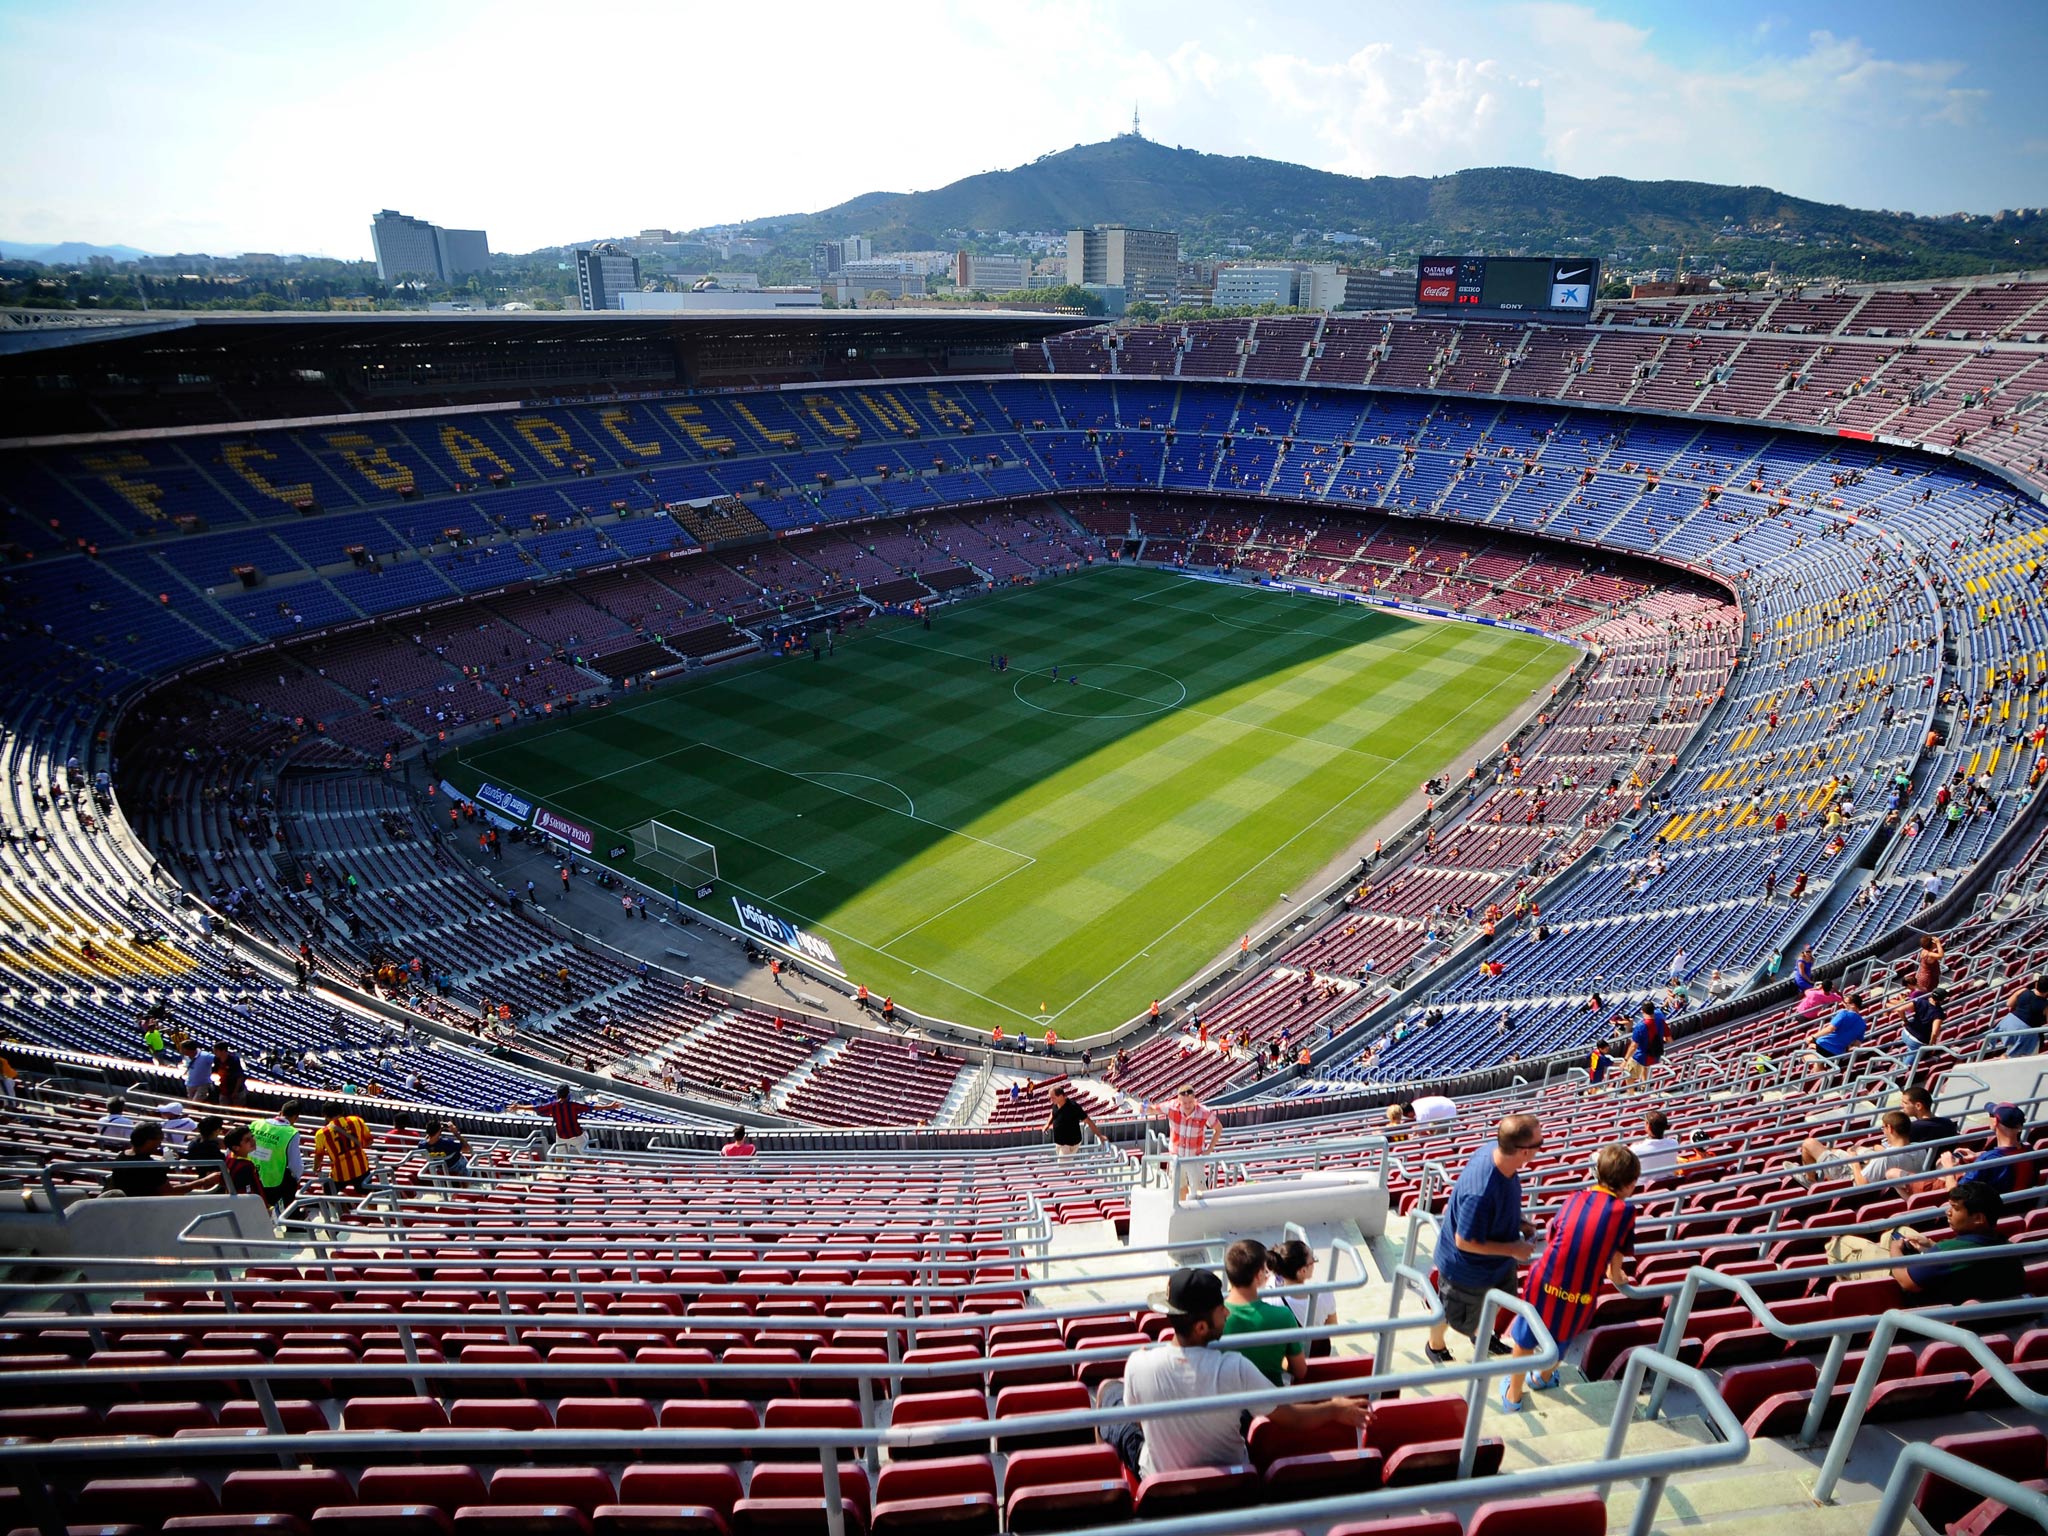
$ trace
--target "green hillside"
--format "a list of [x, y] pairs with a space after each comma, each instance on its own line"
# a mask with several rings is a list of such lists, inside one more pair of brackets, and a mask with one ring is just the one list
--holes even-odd
[[1354, 177], [1266, 159], [1211, 155], [1127, 136], [1057, 152], [1011, 170], [979, 174], [924, 193], [870, 193], [819, 213], [755, 220], [747, 229], [791, 242], [865, 232], [882, 248], [941, 249], [971, 231], [1062, 229], [1110, 221], [1181, 230], [1185, 255], [1213, 255], [1230, 243], [1278, 254], [1300, 230], [1339, 230], [1372, 236], [1392, 255], [1432, 249], [1583, 252], [1651, 262], [1653, 246], [1746, 271], [1772, 265], [1798, 274], [1838, 273], [1853, 280], [1882, 280], [2004, 270], [2048, 264], [2048, 219], [1954, 222], [1861, 210], [1796, 198], [1767, 188], [1607, 177], [1587, 179], [1515, 167], [1472, 169], [1441, 177]]

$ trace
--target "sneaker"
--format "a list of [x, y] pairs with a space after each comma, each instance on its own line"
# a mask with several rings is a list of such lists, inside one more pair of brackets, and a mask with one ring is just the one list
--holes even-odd
[[1513, 1354], [1512, 1348], [1504, 1339], [1497, 1337], [1489, 1342], [1489, 1355], [1493, 1357], [1504, 1357]]
[[1497, 1401], [1500, 1411], [1510, 1414], [1521, 1413], [1527, 1405], [1526, 1398], [1518, 1400], [1508, 1396], [1509, 1384], [1504, 1381]]
[[1425, 1343], [1424, 1352], [1427, 1358], [1433, 1363], [1440, 1366], [1451, 1364], [1453, 1359], [1452, 1352], [1447, 1348], [1438, 1348]]

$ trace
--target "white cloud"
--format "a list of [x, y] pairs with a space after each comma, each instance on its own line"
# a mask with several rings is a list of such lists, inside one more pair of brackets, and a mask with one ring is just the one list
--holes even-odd
[[1540, 149], [1541, 85], [1497, 60], [1449, 55], [1429, 48], [1403, 50], [1386, 43], [1372, 43], [1336, 63], [1320, 63], [1294, 55], [1274, 54], [1257, 59], [1250, 69], [1276, 108], [1310, 129], [1334, 153], [1320, 161], [1329, 168], [1360, 175], [1426, 173], [1476, 164], [1527, 163]]

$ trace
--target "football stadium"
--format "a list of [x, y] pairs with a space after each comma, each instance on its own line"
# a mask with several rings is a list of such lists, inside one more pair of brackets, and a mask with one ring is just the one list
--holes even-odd
[[1420, 262], [1415, 302], [1384, 311], [1117, 322], [1019, 309], [358, 313], [0, 310], [4, 819], [0, 890], [7, 1320], [0, 1336], [0, 1531], [985, 1536], [1140, 1525], [1159, 1536], [2038, 1531], [2048, 1514], [2048, 822], [2048, 282], [2026, 274], [1607, 299], [1559, 256], [1534, 316], [1496, 298], [1525, 276], [1471, 257]]

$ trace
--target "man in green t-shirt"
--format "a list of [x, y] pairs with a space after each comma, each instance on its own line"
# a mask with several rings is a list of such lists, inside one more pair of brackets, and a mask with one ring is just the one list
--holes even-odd
[[[1229, 1284], [1225, 1336], [1299, 1329], [1301, 1324], [1288, 1307], [1259, 1299], [1259, 1290], [1269, 1272], [1265, 1244], [1247, 1238], [1232, 1244], [1226, 1254], [1225, 1271]], [[1244, 1348], [1241, 1352], [1274, 1385], [1302, 1382], [1306, 1364], [1305, 1350], [1299, 1341], [1278, 1341]]]

